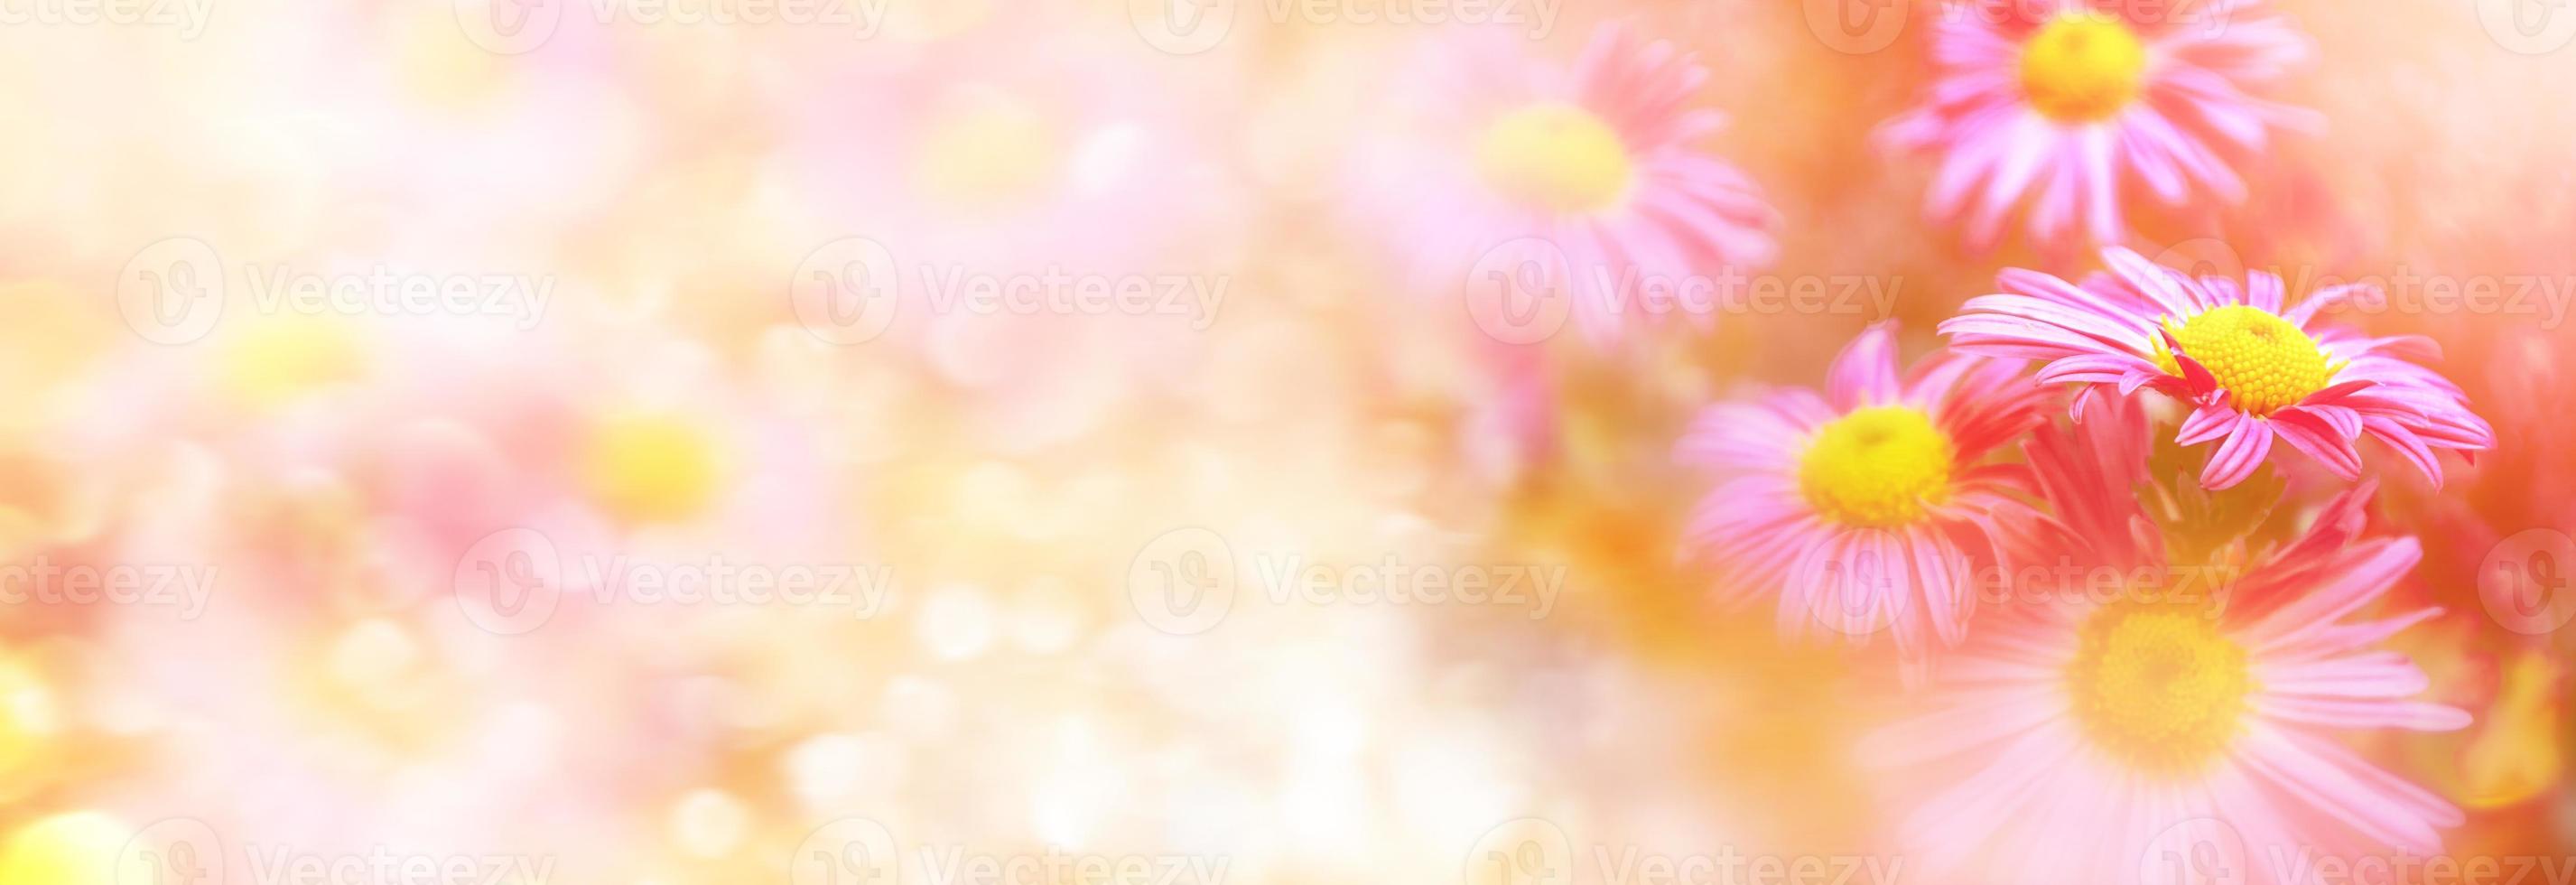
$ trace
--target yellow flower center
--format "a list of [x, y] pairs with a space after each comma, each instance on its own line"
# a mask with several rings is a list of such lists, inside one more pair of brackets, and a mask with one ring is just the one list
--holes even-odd
[[2218, 757], [2239, 733], [2253, 683], [2245, 649], [2219, 631], [2214, 612], [2197, 603], [2130, 601], [2105, 606], [2080, 626], [2078, 650], [2067, 674], [2075, 718], [2093, 744], [2134, 769], [2161, 775], [2190, 774]]
[[992, 94], [969, 97], [941, 113], [926, 127], [916, 146], [914, 178], [934, 199], [950, 207], [974, 211], [1002, 209], [1035, 201], [1053, 188], [1064, 171], [1062, 141], [1054, 125], [1028, 104]]
[[[2295, 404], [2329, 385], [2341, 365], [2330, 363], [2327, 355], [2308, 335], [2286, 319], [2249, 305], [2230, 305], [2209, 310], [2180, 323], [2168, 316], [2163, 324], [2184, 353], [2208, 370], [2218, 385], [2229, 393], [2234, 407], [2247, 414], [2266, 415], [2283, 406]], [[2168, 373], [2181, 375], [2179, 363], [2159, 336], [2153, 345], [2156, 362]]]
[[2145, 45], [2128, 26], [2108, 16], [2075, 11], [2060, 16], [2041, 26], [2024, 44], [2019, 69], [2021, 85], [2029, 103], [2049, 118], [2068, 123], [2092, 122], [2109, 118], [2132, 102], [2140, 92], [2148, 59]]
[[1912, 523], [1924, 517], [1926, 504], [1937, 504], [1947, 496], [1954, 451], [1951, 441], [1920, 409], [1901, 406], [1876, 406], [1857, 409], [1822, 428], [1800, 459], [1799, 482], [1804, 497], [1821, 514], [1849, 526], [1886, 527]]
[[608, 419], [593, 429], [585, 454], [583, 476], [594, 499], [606, 511], [631, 523], [679, 521], [703, 511], [719, 490], [721, 466], [716, 446], [706, 433], [686, 420], [671, 415], [628, 415]]
[[1616, 206], [1623, 199], [1633, 176], [1632, 162], [1625, 144], [1607, 123], [1587, 110], [1567, 104], [1547, 103], [1523, 107], [1503, 115], [1486, 129], [1476, 149], [1477, 169], [1487, 185], [1511, 200], [1534, 207], [1562, 213], [1592, 212]]

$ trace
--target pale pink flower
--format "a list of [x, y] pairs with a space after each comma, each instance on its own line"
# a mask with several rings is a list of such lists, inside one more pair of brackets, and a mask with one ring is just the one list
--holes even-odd
[[2320, 313], [2371, 290], [2354, 285], [2322, 289], [2289, 308], [2282, 278], [2252, 270], [2242, 284], [2230, 278], [2192, 276], [2159, 266], [2124, 248], [2102, 253], [2110, 272], [2089, 277], [2081, 287], [2042, 272], [2008, 268], [1998, 276], [2003, 292], [1971, 298], [1941, 329], [1953, 347], [1976, 354], [2048, 361], [2037, 376], [2043, 382], [2079, 385], [2074, 404], [2078, 416], [2100, 385], [2114, 385], [2122, 395], [2147, 387], [2182, 400], [2195, 410], [2181, 425], [2177, 440], [2186, 445], [2218, 441], [2200, 477], [2206, 488], [2225, 488], [2244, 480], [2266, 459], [2277, 436], [2346, 480], [2359, 479], [2362, 462], [2354, 444], [2364, 433], [2388, 444], [2438, 485], [2443, 475], [2433, 449], [2482, 450], [2495, 443], [2491, 427], [2467, 408], [2461, 389], [2438, 374], [2400, 356], [2438, 357], [2438, 347], [2422, 336], [2374, 338], [2320, 321]]
[[1538, 291], [1572, 297], [1569, 312], [1582, 332], [1597, 345], [1611, 342], [1631, 317], [1652, 312], [1635, 301], [1639, 289], [1768, 263], [1777, 251], [1769, 230], [1776, 216], [1749, 177], [1697, 144], [1724, 125], [1724, 114], [1692, 104], [1710, 72], [1670, 42], [1648, 40], [1621, 24], [1598, 28], [1570, 72], [1534, 64], [1508, 40], [1469, 41], [1442, 58], [1421, 93], [1410, 96], [1394, 125], [1415, 131], [1364, 148], [1356, 201], [1364, 223], [1389, 229], [1389, 241], [1409, 259], [1412, 287], [1440, 295], [1459, 290], [1478, 272], [1539, 272]]
[[2042, 244], [2072, 246], [2078, 235], [2100, 245], [2119, 241], [2123, 233], [2123, 196], [2140, 187], [2168, 207], [2212, 200], [2241, 201], [2246, 184], [2230, 162], [2264, 150], [2272, 128], [2313, 125], [2311, 112], [2266, 101], [2253, 95], [2312, 54], [2310, 42], [2284, 17], [2265, 13], [2251, 0], [2182, 4], [2093, 0], [1979, 1], [1947, 4], [1934, 31], [1933, 62], [1940, 69], [1917, 107], [1889, 121], [1877, 136], [1891, 150], [1937, 154], [1942, 159], [1926, 196], [1928, 214], [1945, 221], [1965, 218], [1969, 241], [1981, 249], [1995, 243], [2008, 214], [2026, 208], [2030, 233]]
[[1721, 593], [1736, 598], [1778, 593], [1780, 628], [1789, 635], [1804, 634], [1811, 619], [1832, 632], [1861, 637], [1891, 627], [1902, 658], [1920, 663], [1935, 646], [1959, 642], [1976, 601], [1966, 569], [1995, 561], [2001, 535], [2036, 515], [2018, 493], [2030, 492], [2030, 474], [2020, 465], [1988, 462], [1988, 453], [2042, 422], [2043, 389], [2029, 382], [2013, 363], [1943, 353], [1899, 377], [1891, 328], [1881, 324], [1862, 333], [1831, 365], [1825, 396], [1806, 389], [1783, 389], [1749, 403], [1720, 404], [1705, 411], [1677, 447], [1678, 459], [1729, 475], [1699, 503], [1684, 542], [1705, 552], [1722, 570]]
[[1943, 657], [1922, 714], [1864, 739], [1861, 753], [1911, 806], [1898, 830], [1903, 852], [1933, 880], [1999, 883], [2115, 882], [2154, 885], [2221, 879], [2253, 883], [2294, 882], [2320, 858], [2392, 850], [2419, 856], [2440, 852], [2438, 829], [2461, 825], [2462, 812], [2435, 795], [2382, 770], [2347, 747], [2344, 734], [2367, 729], [2455, 730], [2471, 721], [2460, 709], [2412, 699], [2428, 687], [2427, 674], [2397, 652], [2374, 649], [2380, 641], [2439, 612], [2428, 608], [2374, 620], [2346, 621], [2378, 601], [2422, 556], [2414, 538], [2362, 538], [2371, 484], [2347, 491], [2327, 506], [2307, 531], [2229, 580], [2216, 569], [2166, 566], [2161, 536], [2142, 518], [2128, 482], [2145, 464], [2137, 440], [2148, 426], [2134, 405], [2123, 403], [2077, 435], [2043, 433], [2029, 449], [2056, 511], [2079, 514], [2064, 550], [2133, 578], [2114, 593], [2072, 594], [1982, 616], [1975, 633]]

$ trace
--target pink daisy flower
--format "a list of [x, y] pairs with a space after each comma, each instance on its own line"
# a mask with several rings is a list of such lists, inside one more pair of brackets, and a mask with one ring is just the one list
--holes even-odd
[[[1926, 697], [1930, 711], [1863, 739], [1862, 758], [1885, 769], [1912, 809], [1900, 826], [1901, 849], [1935, 881], [2181, 883], [2214, 873], [2227, 882], [2295, 882], [2320, 858], [2397, 849], [2420, 857], [2440, 851], [2439, 829], [2461, 825], [2462, 812], [2433, 794], [2382, 770], [2345, 747], [2343, 733], [2364, 729], [2456, 730], [2471, 722], [2463, 710], [2411, 698], [2429, 685], [2427, 675], [2401, 654], [2373, 648], [2380, 641], [2439, 612], [2429, 608], [2382, 619], [2345, 621], [2380, 599], [2422, 556], [2414, 538], [2361, 538], [2370, 484], [2331, 501], [2304, 536], [2263, 555], [2235, 581], [2130, 582], [2114, 593], [2072, 594], [1981, 618], [1978, 631], [1948, 654]], [[2048, 484], [2051, 504], [2083, 513], [2136, 512], [2130, 489], [2113, 480], [2144, 467], [2139, 446], [2105, 452], [2062, 434], [2030, 446], [2034, 469], [2066, 481]], [[2114, 534], [2106, 544], [2067, 547], [2126, 574], [2130, 543]], [[2090, 437], [2138, 439], [2146, 424], [2135, 408], [2123, 408], [2131, 432]], [[2164, 564], [2161, 542], [2142, 550], [2155, 566]]]
[[1677, 447], [1677, 459], [1729, 474], [1695, 509], [1684, 542], [1703, 551], [1722, 569], [1721, 592], [1736, 600], [1777, 592], [1779, 625], [1784, 635], [1803, 635], [1810, 621], [1855, 638], [1891, 628], [1902, 659], [1921, 663], [1935, 645], [1959, 642], [1975, 600], [1966, 570], [1996, 562], [2001, 533], [2035, 518], [2035, 510], [2013, 493], [2030, 491], [2030, 476], [2023, 466], [1985, 462], [1995, 448], [2041, 423], [2045, 391], [2022, 376], [2015, 363], [1944, 354], [1899, 377], [1890, 325], [1868, 328], [1832, 362], [1825, 396], [1806, 389], [1782, 389], [1753, 402], [1715, 405], [1697, 419]]
[[2322, 289], [2286, 310], [2283, 279], [2263, 271], [2249, 272], [2244, 283], [2220, 277], [2194, 277], [2159, 266], [2124, 248], [2102, 253], [2111, 273], [2093, 275], [2081, 288], [2042, 272], [2008, 268], [1998, 276], [2003, 292], [1973, 298], [1940, 327], [1953, 347], [1976, 354], [2049, 361], [2039, 374], [2040, 381], [2080, 385], [2074, 404], [2078, 418], [2097, 385], [2114, 384], [2123, 395], [2145, 386], [2182, 400], [2195, 409], [2180, 426], [2177, 441], [2187, 445], [2218, 441], [2199, 479], [2206, 488], [2225, 488], [2243, 480], [2265, 461], [2276, 436], [2346, 480], [2359, 479], [2361, 464], [2355, 443], [2364, 433], [2394, 448], [2438, 486], [2443, 474], [2433, 449], [2480, 450], [2494, 445], [2491, 427], [2468, 409], [2458, 386], [2401, 356], [2438, 358], [2438, 347], [2422, 336], [2373, 338], [2317, 320], [2322, 311], [2371, 290], [2356, 285]]
[[1453, 292], [1480, 270], [1534, 270], [1545, 277], [1529, 284], [1552, 297], [1572, 296], [1568, 311], [1595, 344], [1614, 341], [1625, 316], [1651, 312], [1635, 296], [1644, 285], [1679, 282], [1727, 266], [1742, 268], [1769, 263], [1777, 249], [1768, 231], [1776, 216], [1746, 175], [1693, 145], [1723, 126], [1722, 113], [1690, 104], [1710, 72], [1667, 41], [1648, 42], [1623, 25], [1598, 28], [1570, 73], [1534, 66], [1508, 39], [1469, 42], [1441, 60], [1425, 91], [1401, 102], [1388, 128], [1402, 132], [1363, 151], [1355, 207], [1371, 226], [1392, 226], [1394, 240], [1411, 261], [1410, 282], [1418, 289]]
[[2007, 215], [2027, 202], [2029, 230], [2042, 243], [2066, 244], [2077, 224], [2094, 243], [2116, 243], [2122, 235], [2122, 193], [2136, 184], [2170, 207], [2215, 196], [2234, 203], [2245, 197], [2245, 186], [2225, 155], [2260, 152], [2272, 126], [2315, 126], [2311, 112], [2257, 99], [2249, 94], [2312, 54], [2308, 40], [2283, 16], [2256, 14], [2253, 0], [2184, 4], [2092, 0], [1974, 1], [1948, 5], [1935, 29], [1933, 60], [1940, 70], [1922, 105], [1887, 122], [1877, 137], [1889, 149], [1942, 155], [1927, 196], [1928, 214], [1945, 221], [1966, 217], [1969, 240], [1979, 248], [1992, 246]]

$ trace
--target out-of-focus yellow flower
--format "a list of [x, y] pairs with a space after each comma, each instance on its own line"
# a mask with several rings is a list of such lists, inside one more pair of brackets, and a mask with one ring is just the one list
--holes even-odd
[[2457, 791], [2460, 802], [2474, 808], [2495, 808], [2516, 804], [2540, 794], [2558, 781], [2562, 768], [2556, 688], [2560, 675], [2558, 666], [2543, 649], [2529, 648], [2516, 655], [2502, 671], [2502, 683], [2492, 706], [2478, 717], [2478, 729], [2462, 752], [2462, 783]]
[[35, 784], [31, 773], [41, 770], [38, 763], [47, 758], [60, 724], [55, 694], [39, 674], [22, 659], [0, 660], [0, 799], [13, 798]]
[[701, 513], [721, 489], [723, 468], [718, 445], [707, 430], [681, 416], [653, 413], [614, 415], [595, 426], [585, 451], [582, 468], [586, 484], [597, 503], [609, 513], [631, 522], [666, 522], [683, 520]]
[[[104, 812], [80, 811], [43, 818], [24, 827], [10, 838], [4, 855], [0, 855], [0, 885], [115, 885], [119, 882], [153, 882], [153, 873], [142, 858], [120, 858], [120, 853], [132, 836], [125, 826]], [[119, 863], [129, 867], [120, 876]]]
[[994, 93], [978, 91], [958, 98], [927, 126], [918, 143], [915, 177], [930, 195], [944, 203], [971, 210], [999, 209], [1033, 200], [1052, 189], [1063, 168], [1064, 140], [1042, 113], [1024, 101]]
[[253, 406], [273, 406], [333, 384], [358, 379], [364, 364], [364, 353], [352, 329], [342, 322], [302, 316], [285, 316], [248, 322], [226, 339], [222, 353], [221, 375], [227, 390]]

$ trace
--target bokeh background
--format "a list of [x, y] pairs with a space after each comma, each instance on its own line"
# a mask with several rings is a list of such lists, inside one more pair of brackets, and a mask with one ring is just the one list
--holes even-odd
[[[1881, 155], [1868, 136], [1921, 88], [1931, 6], [1788, 2], [823, 0], [807, 3], [510, 0], [0, 0], [0, 532], [0, 882], [244, 882], [314, 868], [334, 882], [1654, 882], [1651, 860], [1715, 859], [1708, 882], [1770, 882], [1727, 856], [1846, 863], [1886, 852], [1890, 817], [1849, 752], [1901, 692], [1879, 651], [1781, 643], [1767, 613], [1715, 608], [1706, 569], [1677, 556], [1680, 516], [1707, 484], [1668, 456], [1694, 409], [1765, 383], [1816, 384], [1830, 355], [1868, 322], [1896, 319], [1910, 358], [1934, 347], [1931, 327], [2008, 266], [2086, 269], [2015, 245], [1978, 253], [1919, 211], [1929, 164]], [[2449, 612], [2400, 639], [2476, 726], [2366, 748], [2472, 811], [2454, 854], [2562, 858], [2576, 841], [2567, 676], [2576, 561], [2576, 336], [2563, 315], [2576, 286], [2576, 10], [2481, 0], [2283, 1], [2320, 50], [2279, 96], [2330, 121], [2250, 161], [2246, 202], [2137, 215], [2142, 250], [2176, 262], [2281, 268], [2293, 281], [2407, 275], [2500, 297], [2354, 315], [2376, 334], [2430, 334], [2501, 443], [2439, 488], [2384, 470], [2386, 529], [2424, 536], [2429, 555], [2399, 596]], [[1407, 92], [1455, 41], [1498, 37], [1535, 70], [1561, 68], [1608, 21], [1693, 53], [1713, 71], [1695, 100], [1732, 118], [1705, 146], [1758, 181], [1781, 217], [1767, 281], [1885, 294], [1730, 315], [1594, 348], [1569, 331], [1507, 368], [1454, 292], [1416, 286], [1355, 162], [1407, 119]], [[959, 307], [975, 291], [1147, 293], [1018, 311]], [[1399, 601], [1370, 589], [1430, 581], [1454, 592]], [[1174, 14], [1222, 17], [1175, 43]]]

